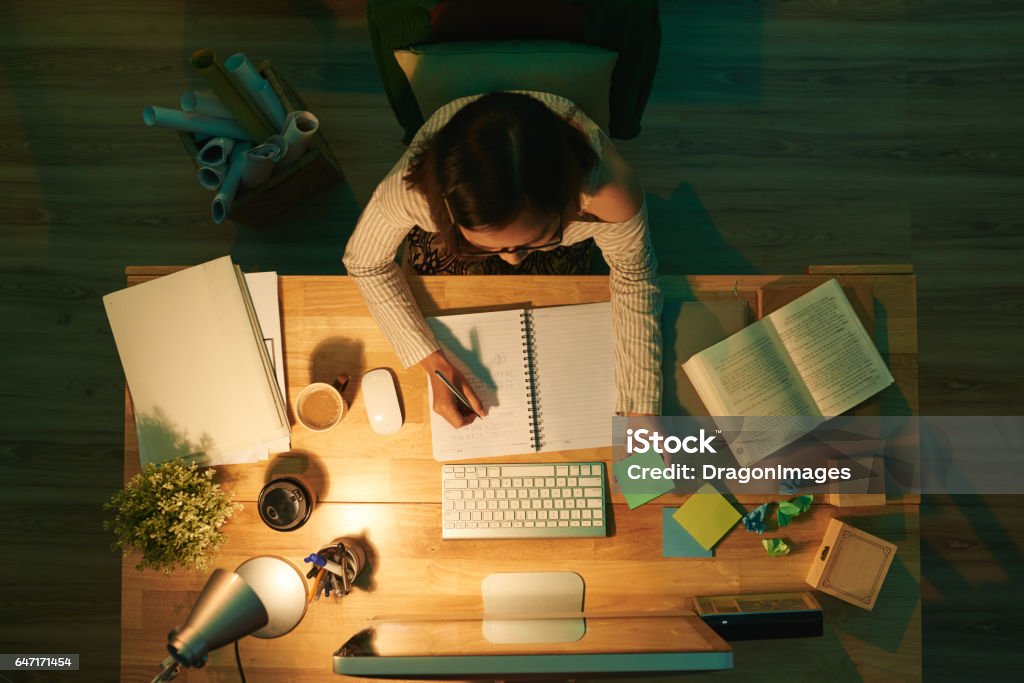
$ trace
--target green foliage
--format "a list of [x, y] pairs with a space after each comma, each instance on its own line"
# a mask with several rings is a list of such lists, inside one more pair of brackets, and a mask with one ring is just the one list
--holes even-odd
[[205, 571], [224, 538], [218, 529], [234, 514], [242, 509], [243, 505], [232, 502], [233, 496], [213, 482], [214, 470], [210, 468], [200, 470], [194, 462], [190, 465], [179, 459], [157, 465], [149, 464], [119, 492], [103, 505], [104, 510], [116, 510], [115, 519], [104, 521], [103, 528], [114, 532], [115, 538], [112, 549], [126, 555], [133, 551], [142, 551], [142, 558], [135, 568], [140, 571], [149, 568], [169, 574], [179, 567]]

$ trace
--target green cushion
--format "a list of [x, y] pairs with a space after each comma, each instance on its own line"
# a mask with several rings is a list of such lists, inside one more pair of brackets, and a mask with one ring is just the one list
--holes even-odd
[[602, 129], [607, 130], [609, 119], [609, 98], [611, 75], [618, 57], [617, 53], [593, 46], [557, 41], [502, 41], [498, 42], [461, 42], [426, 44], [394, 51], [394, 55], [410, 84], [424, 119], [428, 118], [440, 107], [457, 98], [489, 92], [508, 90], [528, 90], [554, 93], [573, 101]]

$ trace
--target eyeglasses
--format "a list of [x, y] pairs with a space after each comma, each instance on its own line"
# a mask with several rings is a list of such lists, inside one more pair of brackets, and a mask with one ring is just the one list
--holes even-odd
[[521, 254], [547, 250], [562, 244], [564, 233], [564, 217], [559, 215], [559, 225], [551, 240], [545, 243], [537, 245], [524, 245], [491, 249], [483, 248], [468, 242], [462, 234], [459, 224], [455, 220], [446, 196], [442, 196], [452, 222], [455, 249], [457, 253], [464, 256], [477, 257], [505, 254]]

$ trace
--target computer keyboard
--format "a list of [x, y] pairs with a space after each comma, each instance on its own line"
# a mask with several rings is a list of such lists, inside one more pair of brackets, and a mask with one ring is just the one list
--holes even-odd
[[599, 537], [607, 535], [605, 497], [605, 470], [602, 462], [571, 462], [573, 463], [527, 464], [445, 465], [442, 469], [443, 522], [442, 539], [548, 538], [557, 537]]

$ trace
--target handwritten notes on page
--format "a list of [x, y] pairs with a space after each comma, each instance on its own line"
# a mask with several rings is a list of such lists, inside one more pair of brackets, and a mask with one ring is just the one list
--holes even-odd
[[608, 302], [533, 309], [486, 312], [431, 318], [427, 321], [451, 362], [463, 373], [489, 411], [487, 416], [457, 430], [436, 414], [430, 415], [435, 459], [441, 461], [610, 446], [615, 396], [611, 308]]
[[522, 331], [523, 310], [454, 315], [428, 319], [428, 323], [452, 364], [462, 372], [488, 410], [488, 416], [460, 429], [454, 429], [444, 418], [431, 411], [431, 424], [434, 458], [443, 461], [532, 453], [534, 449], [526, 354]]

